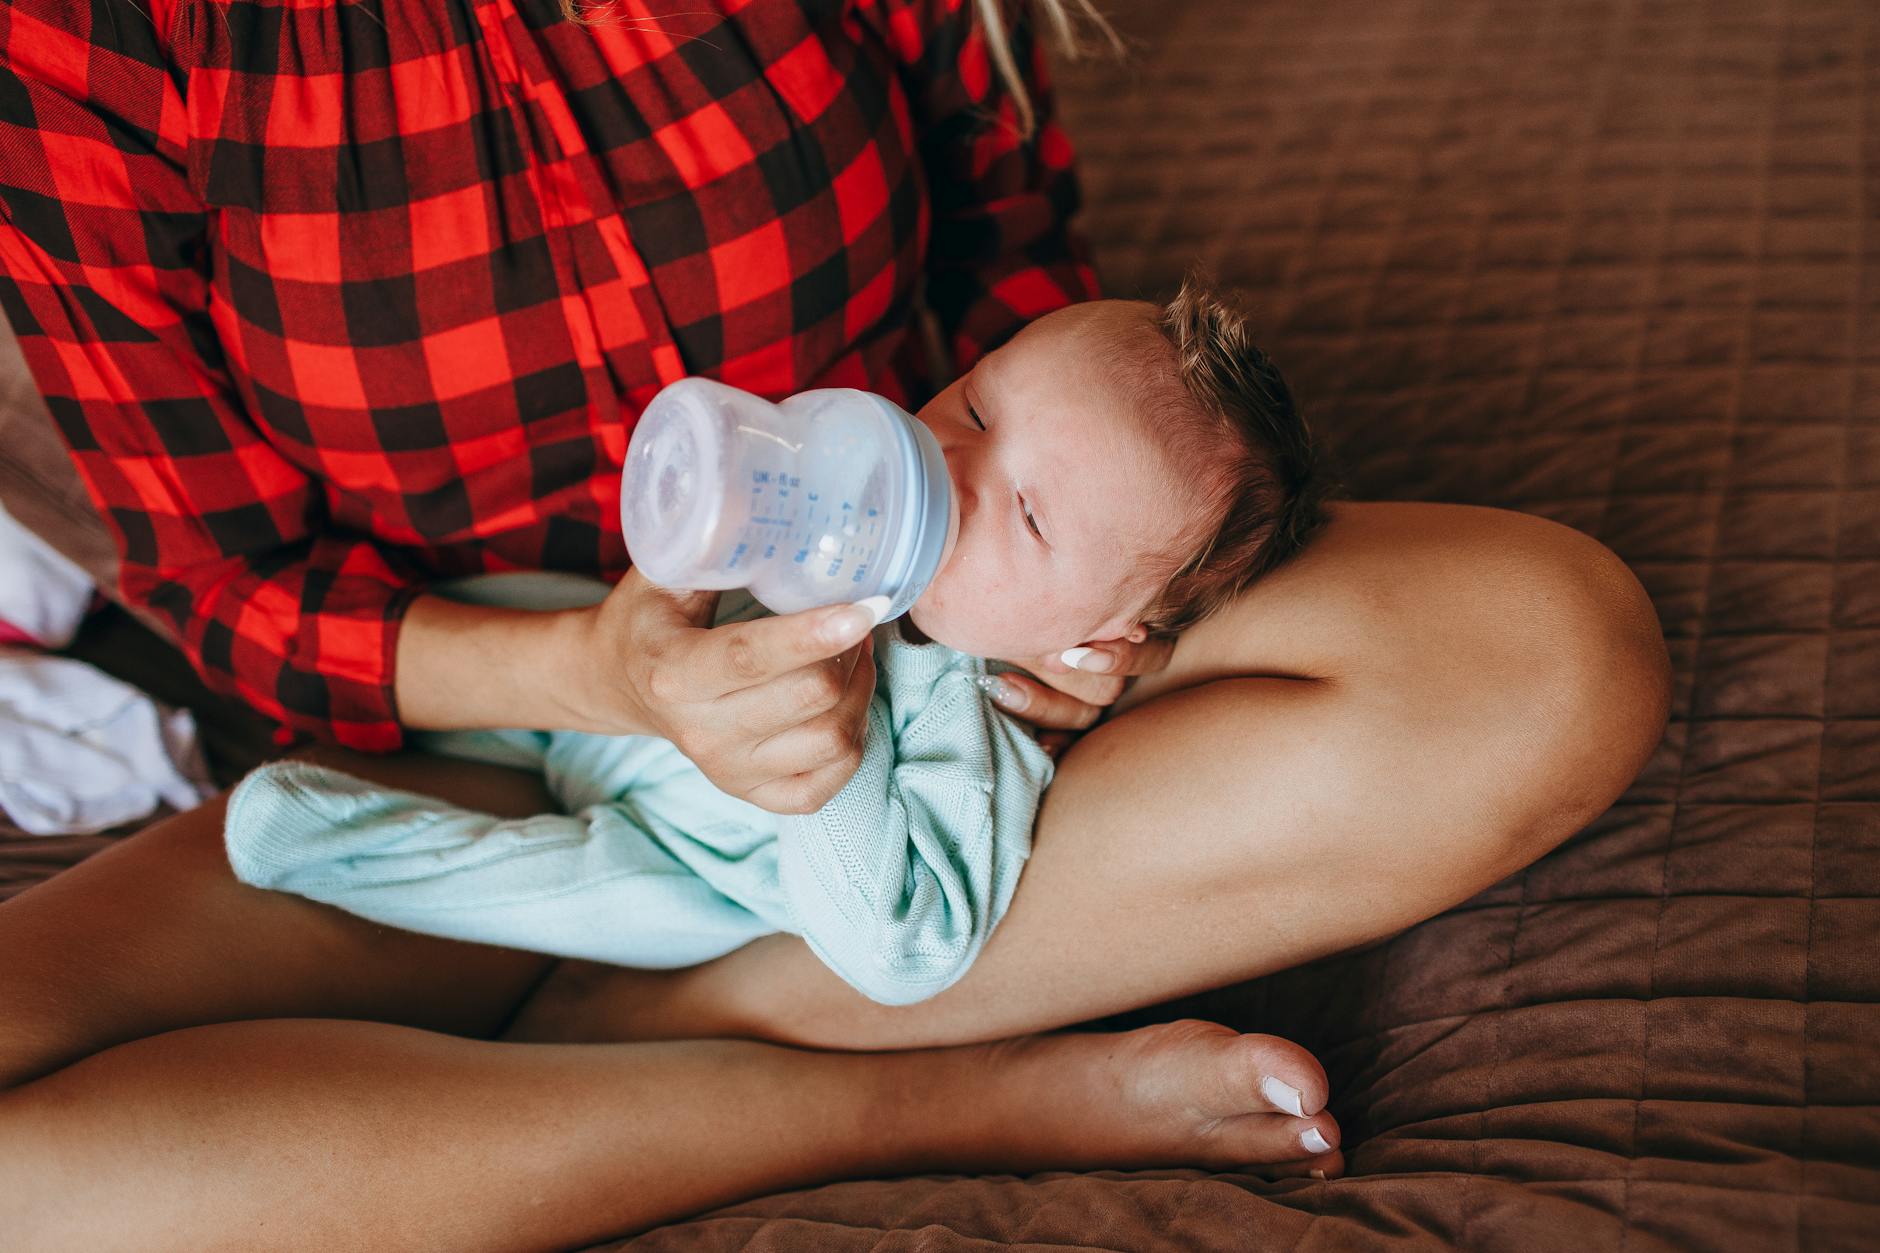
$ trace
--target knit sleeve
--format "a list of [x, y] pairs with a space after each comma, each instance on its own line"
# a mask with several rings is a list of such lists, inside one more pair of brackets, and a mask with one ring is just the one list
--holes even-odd
[[778, 855], [782, 889], [795, 929], [826, 964], [871, 1000], [903, 1005], [931, 997], [955, 982], [975, 959], [1009, 904], [1030, 846], [1032, 822], [1054, 769], [1051, 760], [1025, 730], [994, 707], [974, 682], [984, 663], [936, 645], [910, 646], [884, 626], [876, 637], [880, 676], [869, 713], [862, 765], [841, 792], [816, 814], [782, 818]]

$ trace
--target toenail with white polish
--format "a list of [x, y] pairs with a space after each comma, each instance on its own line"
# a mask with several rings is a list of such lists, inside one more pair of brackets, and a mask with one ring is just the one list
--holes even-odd
[[1262, 1077], [1260, 1085], [1262, 1095], [1276, 1108], [1297, 1117], [1304, 1117], [1302, 1097], [1301, 1092], [1272, 1076]]
[[1331, 1145], [1316, 1127], [1310, 1127], [1303, 1132], [1300, 1137], [1300, 1142], [1307, 1151], [1313, 1154], [1320, 1154], [1330, 1151]]

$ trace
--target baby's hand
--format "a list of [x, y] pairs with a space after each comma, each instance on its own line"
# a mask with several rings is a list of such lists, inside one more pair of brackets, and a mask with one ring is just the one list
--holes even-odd
[[1119, 698], [1133, 676], [1159, 671], [1167, 665], [1176, 643], [1168, 639], [1150, 640], [1141, 626], [1122, 639], [1093, 641], [1059, 654], [1029, 659], [1014, 659], [1013, 664], [1023, 665], [1030, 674], [1001, 674], [988, 688], [998, 706], [1038, 727], [1038, 740], [1054, 758], [1102, 716], [1104, 709]]

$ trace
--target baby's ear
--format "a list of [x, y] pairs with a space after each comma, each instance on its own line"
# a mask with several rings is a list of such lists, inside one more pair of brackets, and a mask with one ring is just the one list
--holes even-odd
[[1147, 626], [1126, 616], [1122, 616], [1104, 623], [1097, 634], [1092, 636], [1092, 640], [1115, 640], [1126, 639], [1132, 642], [1141, 642], [1148, 637], [1149, 631]]

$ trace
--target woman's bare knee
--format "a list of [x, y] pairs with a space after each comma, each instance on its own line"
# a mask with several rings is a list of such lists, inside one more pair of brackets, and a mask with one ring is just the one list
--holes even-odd
[[1536, 658], [1529, 681], [1538, 747], [1553, 759], [1539, 794], [1544, 801], [1519, 836], [1532, 842], [1536, 857], [1598, 816], [1633, 782], [1664, 734], [1671, 704], [1671, 666], [1656, 612], [1637, 577], [1610, 549], [1577, 531], [1551, 524], [1557, 532], [1529, 558], [1539, 608], [1531, 626]]
[[[216, 871], [222, 860], [219, 799], [202, 809], [165, 820], [0, 905], [0, 945], [8, 956], [0, 973], [0, 1079], [0, 1091], [9, 1090], [121, 1038], [106, 1025], [127, 1006], [117, 982], [126, 974], [113, 938], [126, 931], [152, 896], [162, 898], [165, 883], [189, 883]], [[159, 924], [145, 932], [137, 960], [162, 963], [169, 944], [168, 929]]]
[[1140, 681], [1118, 704], [1119, 710], [1216, 680], [1261, 676], [1311, 678], [1344, 688], [1382, 715], [1385, 706], [1416, 711], [1425, 729], [1449, 719], [1467, 719], [1484, 735], [1514, 735], [1530, 760], [1562, 763], [1529, 790], [1549, 794], [1547, 827], [1555, 824], [1563, 786], [1580, 809], [1603, 794], [1595, 813], [1628, 784], [1662, 734], [1669, 706], [1670, 668], [1655, 610], [1636, 577], [1612, 551], [1585, 534], [1538, 516], [1493, 508], [1413, 502], [1340, 502], [1321, 536], [1292, 562], [1260, 581], [1223, 612], [1185, 634], [1167, 671]]
[[[0, 906], [0, 1089], [10, 1088], [116, 1044], [188, 1026], [257, 1018], [331, 1017], [381, 1021], [476, 1037], [498, 1031], [549, 963], [541, 956], [394, 931], [298, 897], [254, 888], [235, 880], [222, 845], [223, 798], [158, 823]], [[518, 772], [413, 756], [376, 760], [349, 756], [327, 760], [394, 786], [421, 790], [498, 812], [532, 813], [548, 807], [540, 781]]]

